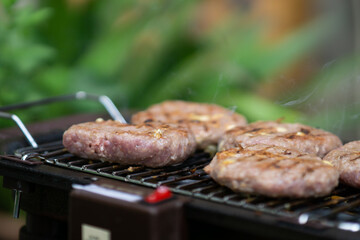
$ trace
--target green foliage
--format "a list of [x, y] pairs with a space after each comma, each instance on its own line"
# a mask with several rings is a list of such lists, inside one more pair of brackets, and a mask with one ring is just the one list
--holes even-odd
[[[178, 0], [166, 1], [162, 0], [146, 1], [91, 1], [79, 6], [69, 4], [69, 1], [39, 1], [35, 4], [30, 2], [23, 4], [8, 0], [0, 4], [0, 106], [83, 90], [91, 93], [108, 95], [121, 108], [143, 108], [166, 99], [182, 99], [205, 102], [212, 102], [231, 107], [242, 113], [251, 121], [284, 117], [289, 121], [306, 121], [311, 118], [317, 123], [316, 117], [308, 118], [303, 114], [304, 108], [297, 105], [281, 104], [261, 98], [255, 91], [261, 82], [268, 81], [319, 45], [329, 35], [330, 27], [334, 29], [334, 22], [327, 18], [313, 22], [275, 44], [265, 44], [263, 40], [263, 26], [248, 20], [247, 14], [239, 11], [208, 30], [198, 33], [194, 25], [200, 1]], [[45, 111], [38, 109], [19, 114], [26, 122], [72, 113], [80, 110], [84, 105], [53, 105]], [[317, 77], [313, 83], [321, 82], [321, 77]], [[0, 122], [3, 127], [10, 124]]]
[[49, 17], [50, 13], [50, 9], [41, 9], [37, 10], [31, 7], [22, 9], [15, 9], [14, 5], [10, 5], [2, 15], [3, 21], [0, 21], [0, 80], [1, 90], [0, 105], [10, 104], [19, 101], [39, 97], [36, 91], [28, 91], [34, 88], [31, 84], [31, 80], [37, 72], [41, 70], [48, 61], [55, 57], [55, 53], [52, 48], [44, 45], [38, 42], [35, 30], [38, 25]]
[[[4, 209], [5, 210], [10, 211], [13, 206], [13, 199], [11, 194], [11, 190], [7, 189], [1, 188], [0, 195], [0, 209]], [[3, 178], [4, 177], [0, 176], [0, 186], [2, 186], [3, 182]]]
[[[198, 1], [158, 1], [92, 1], [82, 6], [71, 6], [65, 1], [39, 1], [38, 5], [17, 6], [8, 2], [1, 17], [7, 20], [0, 22], [0, 78], [1, 88], [0, 103], [3, 105], [82, 90], [111, 97], [119, 107], [143, 108], [150, 104], [168, 99], [185, 99], [195, 101], [212, 102], [232, 106], [252, 120], [260, 119], [275, 119], [284, 116], [293, 121], [299, 114], [257, 96], [254, 91], [258, 84], [290, 65], [317, 44], [326, 31], [318, 31], [320, 26], [305, 27], [274, 46], [268, 46], [262, 43], [262, 26], [245, 20], [246, 14], [236, 14], [210, 30], [199, 35], [194, 34], [195, 29], [193, 25], [198, 7]], [[35, 110], [21, 116], [27, 120], [36, 120], [47, 117], [70, 113], [79, 109], [75, 104], [68, 107], [54, 106], [48, 111]], [[256, 108], [264, 109], [259, 113], [255, 113], [253, 103], [259, 104]]]

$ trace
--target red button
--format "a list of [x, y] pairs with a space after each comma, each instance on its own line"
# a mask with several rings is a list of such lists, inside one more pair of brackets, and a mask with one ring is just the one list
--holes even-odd
[[149, 195], [145, 198], [145, 201], [149, 203], [156, 203], [170, 198], [172, 195], [171, 191], [167, 187], [163, 186], [160, 186]]

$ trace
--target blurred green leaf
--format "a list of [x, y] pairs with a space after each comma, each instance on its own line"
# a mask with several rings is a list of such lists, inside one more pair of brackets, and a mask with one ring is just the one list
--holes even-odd
[[231, 106], [238, 112], [242, 113], [247, 116], [249, 122], [261, 120], [271, 120], [273, 121], [284, 117], [284, 122], [294, 122], [298, 121], [302, 118], [302, 114], [297, 111], [272, 103], [265, 99], [260, 97], [253, 93], [245, 92], [233, 92], [233, 95], [230, 91], [230, 93], [222, 97], [219, 103], [226, 106]]
[[22, 45], [22, 43], [16, 44], [16, 39], [14, 39], [13, 44], [9, 44], [7, 48], [2, 50], [2, 52], [6, 58], [3, 62], [7, 61], [9, 65], [10, 64], [15, 67], [14, 71], [18, 71], [19, 74], [25, 74], [30, 72], [40, 65], [45, 61], [54, 56], [54, 53], [52, 49], [45, 46], [39, 45]]
[[[13, 200], [11, 192], [11, 190], [7, 189], [1, 188], [0, 195], [0, 209], [10, 211], [13, 205]], [[3, 178], [4, 177], [0, 176], [0, 186], [4, 185], [3, 184]]]
[[15, 12], [16, 16], [14, 16], [14, 25], [18, 26], [22, 29], [24, 29], [34, 27], [42, 23], [46, 20], [48, 19], [51, 14], [51, 9], [47, 8], [36, 10], [31, 6], [28, 7], [21, 10], [22, 11]]
[[16, 2], [16, 0], [2, 0], [1, 3], [5, 6], [3, 7], [9, 8], [13, 6]]

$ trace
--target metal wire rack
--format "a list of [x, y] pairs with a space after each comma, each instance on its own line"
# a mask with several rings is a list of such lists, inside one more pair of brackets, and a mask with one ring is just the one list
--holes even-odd
[[331, 195], [319, 198], [294, 199], [286, 198], [271, 198], [240, 193], [236, 193], [231, 190], [216, 183], [202, 169], [210, 162], [211, 158], [207, 153], [201, 152], [196, 153], [182, 164], [160, 168], [149, 168], [142, 166], [123, 166], [117, 163], [79, 158], [66, 151], [60, 141], [41, 145], [37, 148], [30, 147], [19, 149], [15, 154], [18, 159], [36, 163], [40, 161], [55, 166], [74, 170], [153, 188], [164, 185], [168, 187], [172, 192], [196, 198], [270, 214], [280, 217], [287, 221], [318, 227], [333, 227], [354, 232], [360, 231], [360, 191], [343, 185], [341, 185], [334, 190]]

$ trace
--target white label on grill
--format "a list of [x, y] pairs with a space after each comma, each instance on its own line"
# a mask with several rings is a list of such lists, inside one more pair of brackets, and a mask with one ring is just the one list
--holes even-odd
[[138, 195], [127, 193], [111, 189], [105, 188], [94, 184], [84, 185], [74, 184], [71, 186], [75, 189], [78, 189], [90, 192], [109, 197], [126, 201], [130, 202], [134, 202], [138, 201], [142, 199], [142, 197]]
[[82, 224], [82, 230], [81, 228], [82, 234], [82, 240], [110, 240], [111, 238], [111, 233], [109, 230], [93, 226], [86, 224]]

